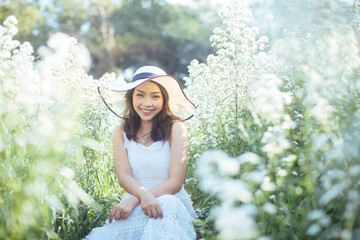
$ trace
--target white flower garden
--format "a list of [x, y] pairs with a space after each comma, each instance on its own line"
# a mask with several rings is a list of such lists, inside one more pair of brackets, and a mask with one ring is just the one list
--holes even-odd
[[[208, 56], [206, 63], [191, 61], [185, 91], [197, 106], [196, 114], [188, 123], [190, 146], [186, 186], [193, 199], [199, 218], [194, 224], [202, 238], [236, 239], [360, 239], [360, 83], [359, 79], [360, 5], [358, 1], [325, 0], [265, 1], [258, 0], [248, 4], [239, 0], [220, 14], [224, 25], [215, 29], [211, 42], [217, 54]], [[106, 74], [98, 80], [86, 74], [86, 58], [76, 40], [60, 33], [54, 35], [35, 57], [30, 43], [21, 43], [16, 40], [16, 18], [10, 16], [0, 27], [0, 134], [0, 193], [0, 239], [71, 239], [83, 237], [92, 227], [100, 225], [114, 202], [122, 198], [123, 192], [118, 185], [112, 162], [111, 131], [119, 121], [104, 105], [96, 90], [98, 85], [122, 80], [113, 73]]]

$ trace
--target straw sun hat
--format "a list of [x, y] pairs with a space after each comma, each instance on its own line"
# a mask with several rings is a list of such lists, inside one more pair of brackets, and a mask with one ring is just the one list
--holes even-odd
[[122, 118], [126, 105], [125, 95], [127, 91], [135, 88], [143, 83], [148, 81], [152, 81], [157, 83], [164, 87], [168, 93], [169, 97], [169, 107], [171, 112], [183, 120], [186, 120], [192, 117], [196, 108], [194, 104], [186, 97], [184, 92], [180, 84], [173, 76], [167, 75], [165, 71], [160, 68], [153, 66], [142, 66], [135, 72], [131, 82], [127, 83], [119, 84], [114, 84], [110, 86], [110, 89], [103, 89], [97, 88], [104, 102], [109, 109], [116, 115]]

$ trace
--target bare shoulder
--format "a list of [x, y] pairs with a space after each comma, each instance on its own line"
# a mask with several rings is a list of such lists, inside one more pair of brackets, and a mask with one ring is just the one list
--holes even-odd
[[122, 140], [120, 141], [124, 142], [124, 138], [122, 126], [120, 125], [118, 125], [114, 128], [113, 133], [113, 141], [118, 140]]
[[184, 154], [186, 155], [188, 147], [188, 138], [186, 124], [183, 122], [178, 121], [173, 124], [169, 143], [170, 143], [171, 149], [174, 154], [179, 156]]
[[183, 138], [183, 137], [187, 138], [187, 130], [185, 122], [177, 121], [173, 123], [171, 133], [171, 138]]

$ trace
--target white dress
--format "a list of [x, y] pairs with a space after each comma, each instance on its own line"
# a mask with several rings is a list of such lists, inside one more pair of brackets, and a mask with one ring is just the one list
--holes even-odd
[[[193, 227], [192, 222], [196, 216], [191, 200], [183, 186], [180, 191], [174, 195], [165, 195], [161, 196], [157, 199], [163, 212], [163, 218], [154, 219], [149, 217], [144, 214], [139, 204], [127, 219], [117, 221], [114, 219], [111, 225], [107, 219], [104, 226], [93, 229], [85, 239], [96, 240], [134, 240], [138, 239], [145, 240], [181, 240], [196, 239], [196, 234]], [[128, 153], [128, 158], [132, 172], [132, 176], [143, 186], [150, 189], [161, 183], [167, 179], [170, 162], [170, 149], [169, 142], [158, 141], [149, 146], [145, 146], [138, 143], [133, 140], [129, 141], [124, 132], [124, 147]], [[122, 200], [132, 197], [127, 192]]]

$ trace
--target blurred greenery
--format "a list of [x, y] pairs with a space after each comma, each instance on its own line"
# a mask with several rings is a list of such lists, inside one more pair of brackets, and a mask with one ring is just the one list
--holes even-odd
[[92, 64], [89, 73], [97, 79], [107, 72], [121, 72], [127, 68], [135, 69], [142, 65], [150, 64], [162, 67], [169, 73], [181, 79], [187, 74], [187, 65], [194, 58], [205, 60], [211, 49], [209, 41], [213, 29], [220, 21], [216, 12], [206, 1], [196, 1], [191, 5], [171, 4], [164, 0], [150, 0], [117, 1], [105, 0], [98, 1], [82, 0], [36, 0], [32, 1], [26, 0], [0, 0], [0, 22], [4, 21], [9, 15], [15, 15], [19, 21], [19, 33], [16, 38], [22, 42], [29, 41], [36, 51], [40, 45], [44, 45], [49, 37], [56, 32], [62, 32], [74, 37], [87, 46], [91, 54]]

